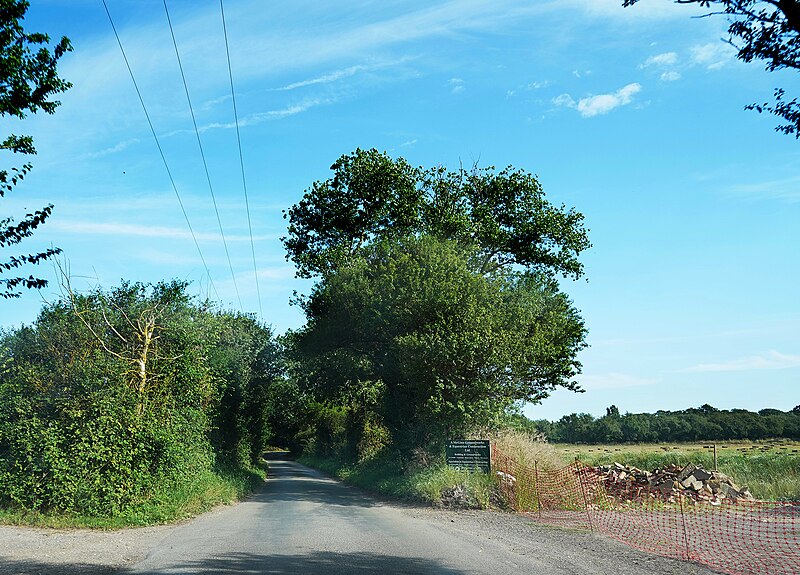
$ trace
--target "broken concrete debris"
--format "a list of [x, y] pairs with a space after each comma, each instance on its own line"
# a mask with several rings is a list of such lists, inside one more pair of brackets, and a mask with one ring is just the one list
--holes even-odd
[[671, 465], [651, 471], [647, 471], [615, 462], [609, 465], [602, 465], [594, 468], [609, 493], [622, 499], [631, 499], [645, 495], [658, 496], [666, 500], [674, 500], [675, 496], [682, 496], [715, 504], [720, 504], [724, 501], [735, 502], [740, 499], [753, 500], [753, 496], [746, 487], [740, 487], [727, 475], [718, 471], [708, 471], [691, 463], [685, 466]]

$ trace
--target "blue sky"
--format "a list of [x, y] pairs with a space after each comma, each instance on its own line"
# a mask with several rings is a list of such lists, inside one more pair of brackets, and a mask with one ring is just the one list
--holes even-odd
[[[725, 42], [724, 18], [690, 18], [701, 12], [663, 0], [648, 0], [624, 10], [620, 0], [546, 0], [337, 2], [225, 0], [261, 296], [260, 307], [256, 293], [218, 1], [170, 1], [170, 11], [244, 311], [257, 312], [279, 332], [302, 325], [302, 314], [288, 303], [293, 290], [308, 291], [309, 283], [296, 280], [279, 241], [286, 227], [281, 211], [296, 202], [313, 181], [328, 177], [332, 161], [357, 147], [381, 149], [419, 165], [513, 165], [538, 175], [551, 202], [573, 206], [585, 215], [593, 246], [584, 256], [588, 281], [563, 282], [587, 322], [590, 346], [583, 354], [585, 394], [560, 393], [525, 411], [530, 417], [554, 419], [571, 412], [602, 414], [610, 403], [631, 412], [700, 406], [789, 409], [800, 403], [800, 141], [773, 132], [777, 119], [742, 110], [746, 103], [767, 101], [777, 85], [796, 95], [800, 90], [797, 74], [765, 72], [760, 64], [743, 65]], [[194, 293], [206, 296], [211, 288], [149, 130], [100, 0], [34, 0], [26, 23], [27, 29], [70, 36], [76, 50], [64, 58], [60, 74], [74, 84], [54, 116], [31, 116], [20, 123], [4, 119], [4, 129], [33, 135], [39, 152], [29, 179], [1, 202], [4, 215], [55, 204], [53, 216], [24, 246], [29, 251], [52, 243], [62, 248], [76, 289], [117, 285], [121, 279], [149, 282], [176, 277], [191, 281]], [[198, 149], [161, 0], [107, 0], [219, 296], [227, 307], [239, 307]], [[32, 322], [43, 301], [58, 298], [57, 281], [16, 301], [0, 301], [0, 326]], [[35, 272], [53, 280], [56, 272], [45, 264]]]

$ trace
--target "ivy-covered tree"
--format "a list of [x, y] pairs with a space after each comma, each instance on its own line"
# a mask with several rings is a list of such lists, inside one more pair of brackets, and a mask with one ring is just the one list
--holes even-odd
[[582, 319], [555, 281], [545, 276], [503, 270], [487, 276], [475, 272], [476, 252], [462, 250], [453, 242], [424, 236], [372, 244], [348, 265], [318, 283], [305, 306], [308, 324], [295, 335], [295, 351], [306, 375], [305, 385], [319, 397], [344, 403], [357, 413], [376, 412], [389, 430], [395, 447], [406, 453], [415, 448], [440, 444], [441, 440], [500, 422], [506, 410], [521, 401], [540, 401], [556, 388], [578, 389], [573, 377], [581, 370], [576, 354], [585, 347], [586, 332]]
[[[712, 10], [708, 15], [725, 15], [729, 18], [728, 42], [738, 50], [737, 58], [745, 62], [764, 61], [767, 71], [786, 69], [800, 70], [800, 0], [675, 0], [676, 3], [697, 5]], [[790, 100], [782, 88], [775, 88], [774, 101], [761, 104], [750, 104], [745, 108], [762, 112], [770, 112], [786, 122], [776, 127], [777, 131], [800, 138], [800, 105], [796, 97]], [[623, 0], [623, 6], [631, 6], [640, 0]]]
[[[0, 0], [0, 118], [9, 116], [21, 119], [40, 110], [52, 115], [60, 103], [52, 97], [66, 90], [72, 85], [57, 76], [57, 62], [72, 46], [65, 36], [51, 49], [49, 35], [41, 33], [27, 33], [21, 25], [30, 3], [24, 0]], [[51, 248], [34, 254], [3, 254], [0, 258], [0, 297], [12, 298], [21, 296], [20, 288], [43, 288], [48, 282], [33, 276], [1, 277], [28, 264], [36, 264], [59, 253], [59, 249]], [[8, 247], [15, 246], [33, 234], [34, 230], [50, 216], [53, 206], [49, 205], [24, 216], [17, 222], [13, 217], [0, 215], [0, 248], [5, 252]], [[19, 157], [32, 156], [36, 153], [31, 136], [11, 134], [0, 142], [0, 150], [3, 154], [3, 166], [15, 163], [6, 154]], [[22, 181], [32, 168], [31, 162], [24, 161], [21, 165], [0, 169], [0, 197], [11, 191]]]

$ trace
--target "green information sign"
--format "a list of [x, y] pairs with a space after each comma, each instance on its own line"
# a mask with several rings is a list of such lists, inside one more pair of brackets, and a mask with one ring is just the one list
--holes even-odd
[[489, 440], [452, 440], [447, 442], [446, 447], [446, 461], [449, 466], [474, 471], [479, 470], [489, 474], [491, 462], [490, 453], [491, 449]]

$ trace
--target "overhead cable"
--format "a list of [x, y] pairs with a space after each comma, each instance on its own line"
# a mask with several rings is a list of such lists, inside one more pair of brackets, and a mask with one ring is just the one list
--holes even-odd
[[223, 1], [224, 0], [220, 0], [220, 9], [224, 35], [232, 101], [241, 172], [248, 226], [252, 256], [254, 275], [258, 300], [259, 312], [261, 318], [263, 319], [263, 313], [259, 283], [251, 220], [244, 165], [239, 122], [235, 94], [231, 63], [227, 29]]
[[179, 193], [159, 140], [154, 128], [133, 72], [111, 15], [107, 5], [106, 0], [102, 0], [102, 2], [132, 81], [137, 95], [141, 105], [168, 176], [170, 182], [179, 204], [192, 238], [204, 267], [211, 286], [218, 300], [220, 297], [215, 285], [209, 269], [192, 227], [184, 205]]
[[243, 311], [242, 303], [225, 236], [214, 193], [198, 127], [189, 92], [176, 40], [167, 5], [167, 1], [163, 0], [166, 15], [175, 50], [177, 60], [181, 75], [198, 145], [212, 201], [224, 247], [225, 252], [240, 309]]

